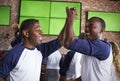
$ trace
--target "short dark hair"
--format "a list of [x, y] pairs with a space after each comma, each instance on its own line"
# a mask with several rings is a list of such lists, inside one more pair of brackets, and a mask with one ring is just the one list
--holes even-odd
[[34, 26], [34, 23], [38, 23], [40, 22], [36, 19], [28, 19], [24, 20], [21, 24], [20, 29], [20, 33], [22, 33], [22, 31], [30, 28]]
[[101, 18], [99, 17], [92, 17], [88, 20], [94, 19], [98, 19], [100, 22], [102, 27], [105, 29], [106, 27], [105, 21]]

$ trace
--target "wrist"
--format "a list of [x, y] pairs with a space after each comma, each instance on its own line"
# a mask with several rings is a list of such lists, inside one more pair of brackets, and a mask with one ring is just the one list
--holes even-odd
[[67, 17], [67, 20], [69, 21], [73, 21], [76, 20], [72, 17]]

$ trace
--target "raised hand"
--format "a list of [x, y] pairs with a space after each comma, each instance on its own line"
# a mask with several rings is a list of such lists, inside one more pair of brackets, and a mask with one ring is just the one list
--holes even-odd
[[76, 8], [70, 8], [66, 7], [66, 10], [67, 18], [70, 18], [74, 20], [78, 18], [78, 13]]

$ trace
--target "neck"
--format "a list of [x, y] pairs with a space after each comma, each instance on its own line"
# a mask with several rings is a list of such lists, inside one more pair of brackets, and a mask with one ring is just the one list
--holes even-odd
[[31, 44], [28, 42], [27, 43], [24, 39], [23, 44], [26, 48], [35, 48], [35, 46]]
[[102, 36], [102, 34], [100, 34], [99, 37], [99, 39], [103, 39]]

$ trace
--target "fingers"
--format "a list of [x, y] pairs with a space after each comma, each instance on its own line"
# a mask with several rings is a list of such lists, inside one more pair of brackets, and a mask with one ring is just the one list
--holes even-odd
[[66, 8], [66, 12], [68, 12], [69, 8], [67, 6]]
[[78, 13], [77, 14], [77, 9], [73, 7], [73, 8], [66, 7], [66, 11], [67, 17], [73, 19], [77, 19]]
[[73, 7], [74, 8], [70, 8], [70, 9], [72, 13], [72, 14], [77, 15], [77, 9]]
[[67, 6], [66, 8], [66, 13], [68, 17], [69, 15], [70, 10]]
[[73, 8], [66, 7], [66, 10], [67, 14], [77, 14], [77, 10], [74, 6]]
[[74, 7], [69, 9], [74, 10], [77, 8]]

